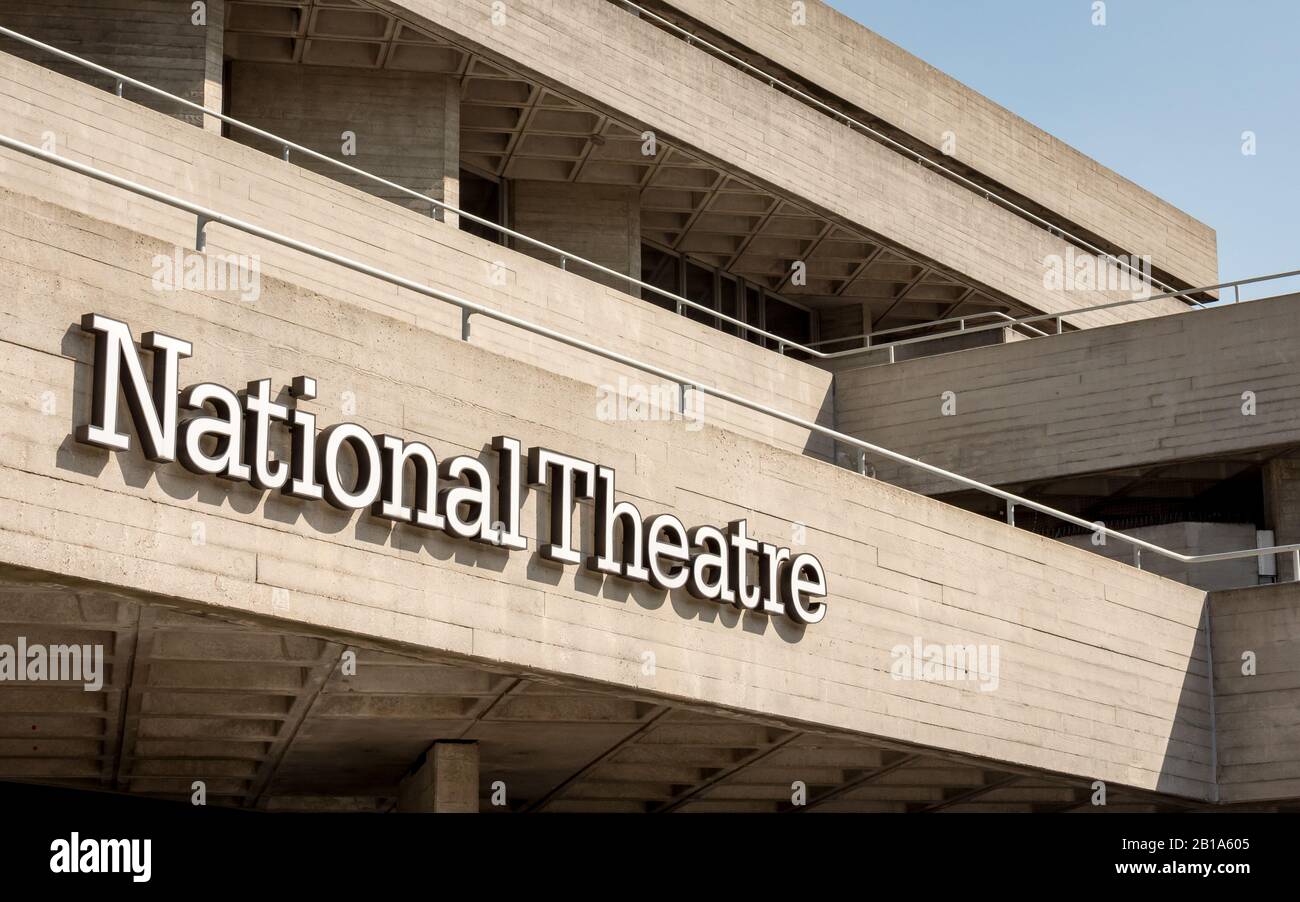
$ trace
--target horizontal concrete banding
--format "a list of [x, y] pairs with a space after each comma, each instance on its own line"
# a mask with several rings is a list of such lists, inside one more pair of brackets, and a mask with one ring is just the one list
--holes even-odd
[[[1212, 618], [1218, 774], [1222, 802], [1243, 802], [1294, 798], [1300, 794], [1300, 584], [1292, 582], [1211, 593], [1209, 603]], [[1253, 675], [1246, 672], [1245, 654], [1254, 654]]]
[[[151, 289], [151, 260], [166, 244], [35, 200], [6, 195], [0, 235], [0, 272], [15, 300], [0, 313], [0, 411], [7, 425], [0, 439], [0, 562], [220, 608], [284, 618], [326, 635], [359, 635], [750, 712], [1196, 798], [1209, 797], [1210, 738], [1201, 592], [710, 425], [693, 433], [679, 424], [602, 422], [594, 416], [579, 382], [340, 299], [264, 277], [261, 298], [253, 304], [220, 293], [160, 292]], [[538, 493], [532, 492], [523, 519], [531, 550], [509, 556], [375, 521], [146, 463], [136, 452], [111, 455], [73, 443], [68, 432], [86, 405], [88, 342], [72, 324], [90, 310], [191, 340], [196, 352], [181, 371], [185, 383], [206, 379], [233, 386], [268, 376], [279, 385], [304, 372], [321, 380], [320, 425], [340, 420], [339, 391], [354, 392], [357, 420], [368, 429], [427, 440], [440, 454], [479, 453], [492, 434], [503, 433], [593, 459], [617, 469], [619, 493], [647, 511], [671, 511], [687, 522], [714, 523], [745, 516], [764, 540], [788, 541], [800, 531], [826, 567], [832, 595], [826, 620], [799, 633], [786, 624], [588, 576], [572, 568], [557, 572], [537, 561]], [[919, 637], [926, 642], [999, 646], [999, 688], [985, 693], [973, 683], [891, 679], [891, 648]], [[287, 590], [288, 608], [273, 608], [273, 589]], [[654, 675], [641, 671], [645, 650], [657, 656]], [[205, 545], [192, 542], [195, 522], [205, 524]]]
[[[174, 0], [98, 0], [94, 4], [37, 0], [9, 0], [5, 5], [3, 26], [148, 83], [199, 105], [220, 110], [222, 102], [222, 73], [224, 0], [204, 4], [206, 24], [194, 24], [191, 5]], [[112, 80], [73, 63], [58, 60], [47, 53], [5, 37], [0, 39], [0, 49], [110, 90], [115, 87]], [[138, 98], [144, 104], [194, 124], [204, 117], [206, 127], [218, 132], [219, 121], [144, 94]]]
[[[1004, 484], [1182, 460], [1300, 443], [1300, 409], [1292, 402], [1300, 388], [1296, 348], [1300, 346], [1300, 296], [1292, 295], [1124, 324], [838, 373], [836, 389], [837, 424], [842, 431], [985, 483]], [[954, 491], [954, 483], [882, 460], [875, 464], [881, 478], [929, 494]], [[954, 392], [956, 415], [943, 414], [943, 393]], [[1255, 393], [1255, 415], [1242, 415], [1247, 392]]]
[[[21, 60], [0, 54], [0, 108], [6, 134], [39, 146], [50, 131], [61, 154], [332, 251], [516, 315], [742, 395], [767, 398], [772, 406], [813, 421], [830, 419], [830, 374], [536, 259], [489, 242], [326, 177], [192, 127]], [[459, 310], [240, 233], [212, 226], [207, 232], [209, 253], [260, 255], [263, 271], [444, 335], [460, 335]], [[0, 187], [14, 188], [193, 249], [194, 217], [66, 173], [40, 162], [6, 153], [0, 160]], [[557, 343], [479, 318], [472, 325], [475, 340], [483, 346], [588, 383], [585, 396], [594, 410], [599, 386], [647, 382], [645, 374], [589, 357], [557, 352]], [[792, 448], [829, 455], [829, 442], [759, 413], [705, 404], [706, 417]]]
[[[376, 0], [375, 5], [478, 51], [511, 70], [522, 71], [637, 128], [647, 128], [721, 166], [839, 220], [896, 241], [908, 250], [1042, 311], [1053, 313], [1130, 297], [1128, 292], [1076, 293], [1045, 287], [1043, 259], [1049, 255], [1065, 256], [1070, 245], [1058, 237], [814, 109], [605, 0], [522, 0], [509, 4], [505, 25], [493, 25], [491, 0]], [[1183, 308], [1181, 301], [1163, 300], [1149, 304], [1081, 315], [1069, 321], [1083, 327], [1125, 321]]]

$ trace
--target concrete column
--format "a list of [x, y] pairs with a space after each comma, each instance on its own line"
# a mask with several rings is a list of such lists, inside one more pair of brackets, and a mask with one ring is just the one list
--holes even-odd
[[[635, 187], [524, 180], [510, 181], [510, 226], [520, 232], [625, 274], [640, 278], [641, 263], [639, 193]], [[574, 271], [638, 297], [639, 290], [620, 279], [596, 274], [588, 268], [574, 264]], [[557, 264], [555, 256], [520, 243], [517, 250]]]
[[[197, 12], [189, 0], [10, 0], [3, 5], [5, 26], [214, 110], [221, 107], [224, 0], [205, 0], [205, 6]], [[116, 87], [114, 81], [75, 64], [57, 61], [49, 54], [7, 39], [0, 41], [0, 49], [110, 91]], [[220, 121], [181, 108], [173, 102], [127, 87], [123, 95], [168, 115], [217, 131]]]
[[[230, 116], [456, 207], [459, 201], [459, 96], [457, 83], [449, 77], [419, 73], [234, 61], [228, 87]], [[290, 154], [291, 162], [427, 214], [431, 205], [325, 163]], [[279, 156], [282, 148], [233, 128], [230, 137]]]
[[[204, 64], [204, 106], [213, 110], [222, 111], [224, 84], [224, 36], [225, 0], [209, 0], [207, 10], [207, 25]], [[222, 124], [220, 120], [210, 116], [204, 116], [203, 126], [205, 130], [220, 134], [222, 129]]]
[[422, 759], [400, 784], [398, 799], [398, 812], [462, 813], [477, 813], [479, 798], [479, 750], [476, 742], [434, 742]]
[[[1281, 457], [1266, 461], [1263, 470], [1263, 485], [1265, 508], [1266, 526], [1274, 531], [1274, 544], [1280, 545], [1300, 542], [1300, 458]], [[1278, 581], [1287, 581], [1296, 579], [1291, 554], [1278, 555]]]
[[858, 336], [868, 333], [870, 329], [869, 307], [864, 303], [849, 302], [836, 306], [827, 306], [817, 311], [818, 340], [823, 341], [853, 338], [842, 343], [823, 346], [823, 350], [837, 351], [862, 347], [863, 341]]

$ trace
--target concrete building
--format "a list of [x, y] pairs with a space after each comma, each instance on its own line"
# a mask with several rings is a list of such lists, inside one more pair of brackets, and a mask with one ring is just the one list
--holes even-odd
[[796, 22], [785, 5], [713, 0], [206, 0], [0, 0], [0, 319], [0, 779], [277, 811], [686, 812], [1155, 811], [1300, 809], [1300, 607], [1291, 544], [1300, 542], [1294, 296], [1220, 307], [1213, 230], [814, 0]]

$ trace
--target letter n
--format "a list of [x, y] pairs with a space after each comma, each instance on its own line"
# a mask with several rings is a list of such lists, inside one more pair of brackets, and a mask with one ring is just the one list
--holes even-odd
[[75, 435], [79, 442], [120, 451], [130, 449], [130, 437], [118, 430], [118, 387], [120, 383], [146, 458], [161, 462], [174, 461], [176, 452], [178, 361], [191, 356], [193, 346], [188, 342], [156, 332], [145, 332], [140, 346], [153, 352], [152, 393], [145, 381], [143, 367], [127, 324], [96, 314], [88, 314], [82, 317], [81, 329], [95, 335], [95, 351], [91, 423], [77, 427]]

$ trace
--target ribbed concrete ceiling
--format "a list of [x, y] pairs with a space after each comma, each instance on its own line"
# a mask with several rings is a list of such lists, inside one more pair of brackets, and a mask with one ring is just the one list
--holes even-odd
[[[281, 810], [391, 811], [401, 778], [433, 740], [476, 740], [480, 745], [483, 811], [790, 811], [793, 782], [807, 785], [808, 810], [869, 812], [1091, 810], [1087, 782], [946, 756], [930, 750], [814, 731], [797, 724], [764, 720], [521, 671], [498, 670], [311, 634], [304, 626], [244, 622], [147, 603], [97, 590], [63, 586], [29, 574], [9, 573], [0, 587], [0, 644], [103, 644], [107, 666], [103, 691], [86, 692], [81, 683], [8, 683], [0, 694], [0, 778], [188, 800], [194, 780], [205, 782], [209, 804]], [[1111, 788], [1106, 811], [1194, 807], [1185, 801]], [[495, 780], [506, 784], [508, 806], [495, 809], [488, 800]], [[347, 650], [356, 653], [355, 674], [346, 673], [340, 663]]]
[[[226, 56], [241, 60], [444, 73], [461, 79], [461, 157], [463, 166], [487, 177], [633, 186], [641, 188], [641, 236], [647, 242], [746, 279], [814, 309], [864, 305], [876, 330], [985, 311], [1028, 314], [1029, 308], [916, 258], [900, 246], [832, 221], [790, 198], [777, 196], [747, 181], [741, 173], [724, 171], [660, 140], [653, 156], [643, 155], [640, 131], [449, 41], [429, 27], [419, 28], [358, 0], [323, 0], [235, 2], [226, 4]], [[807, 263], [807, 284], [792, 283], [794, 261]]]

